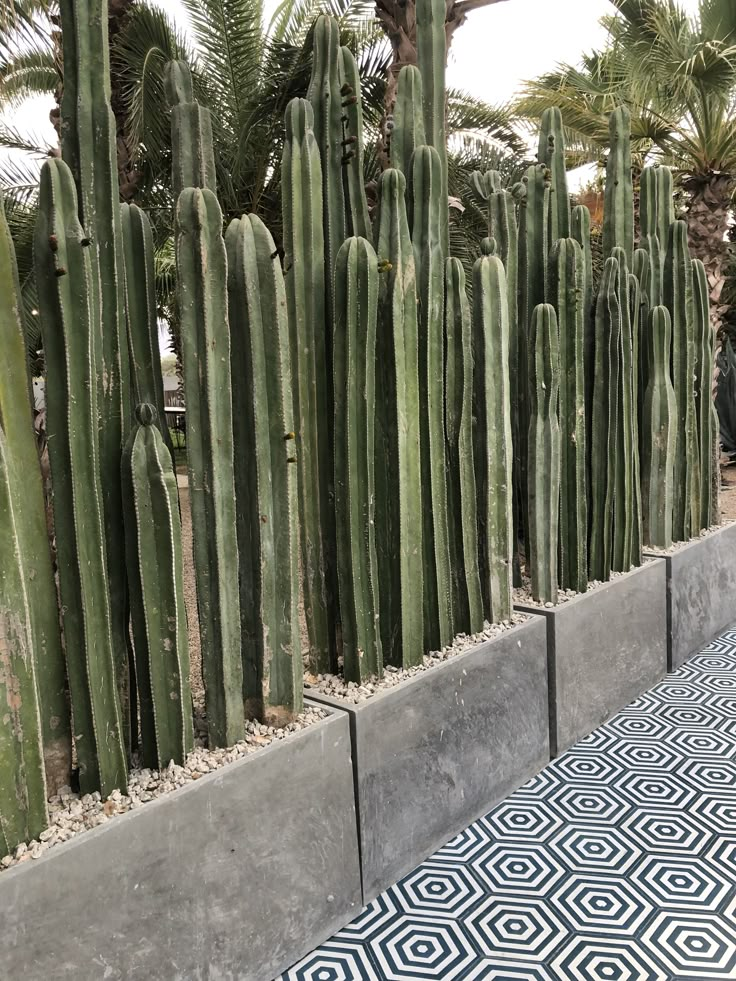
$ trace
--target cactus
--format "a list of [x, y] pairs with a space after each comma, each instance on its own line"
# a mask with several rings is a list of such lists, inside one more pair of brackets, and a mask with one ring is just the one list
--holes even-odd
[[[592, 404], [593, 383], [594, 333], [594, 285], [591, 234], [591, 218], [589, 209], [582, 204], [572, 208], [571, 219], [571, 235], [580, 245], [583, 251], [585, 276], [585, 283], [583, 300], [585, 313], [583, 349], [583, 359], [585, 367], [585, 391], [586, 423], [590, 424]], [[588, 444], [588, 455], [591, 448]]]
[[422, 479], [419, 425], [420, 412], [416, 274], [405, 206], [406, 180], [401, 172], [388, 168], [379, 179], [379, 212], [378, 223], [379, 313], [376, 349], [377, 378], [376, 455], [376, 540], [379, 574], [379, 596], [381, 639], [385, 661], [408, 667], [422, 662], [424, 629], [423, 620]]
[[154, 405], [157, 413], [156, 422], [169, 452], [173, 457], [173, 449], [164, 411], [164, 396], [158, 335], [158, 326], [152, 232], [147, 214], [135, 205], [122, 204], [121, 208], [124, 250], [125, 292], [132, 393], [136, 405], [145, 403]]
[[[559, 333], [559, 345], [556, 358], [559, 364], [558, 380], [559, 396], [558, 448], [559, 458], [559, 585], [582, 592], [587, 589], [587, 496], [584, 341], [586, 322], [586, 280], [585, 257], [579, 243], [570, 237], [555, 242], [550, 255], [548, 285], [549, 300], [556, 313], [556, 323]], [[536, 314], [536, 330], [544, 332], [547, 328], [548, 312], [538, 310]], [[530, 475], [530, 490], [534, 485], [536, 493], [542, 473]], [[535, 362], [536, 379], [547, 377]], [[544, 452], [534, 457], [537, 466], [547, 453], [545, 442]], [[539, 516], [529, 514], [539, 529]], [[541, 407], [537, 396], [537, 414], [541, 417]], [[543, 425], [547, 426], [548, 420], [545, 414]]]
[[294, 414], [296, 426], [299, 508], [304, 607], [310, 646], [310, 663], [313, 673], [334, 672], [337, 668], [337, 654], [331, 625], [326, 547], [330, 502], [328, 483], [325, 477], [330, 467], [330, 426], [328, 418], [324, 231], [322, 222], [323, 204], [320, 154], [312, 128], [313, 116], [311, 105], [305, 100], [293, 99], [286, 109], [286, 137], [282, 165], [283, 194], [284, 260], [294, 392]]
[[667, 549], [672, 543], [672, 526], [677, 413], [675, 394], [670, 377], [671, 337], [671, 318], [666, 307], [658, 306], [651, 311], [647, 334], [649, 341], [646, 352], [648, 364], [648, 382], [644, 398], [642, 417], [642, 461], [643, 539], [647, 546]]
[[340, 50], [340, 77], [342, 81], [341, 93], [345, 104], [342, 118], [343, 124], [343, 151], [344, 183], [346, 202], [346, 224], [349, 235], [363, 237], [369, 241], [373, 238], [365, 189], [363, 166], [363, 120], [360, 79], [355, 60], [349, 48], [342, 46]]
[[626, 254], [627, 264], [630, 268], [633, 262], [634, 240], [634, 213], [631, 145], [631, 117], [628, 108], [621, 106], [611, 114], [609, 123], [610, 147], [607, 163], [604, 204], [603, 247], [604, 256], [609, 257], [614, 247], [621, 247]]
[[481, 546], [483, 553], [481, 567], [483, 598], [489, 620], [494, 623], [509, 619], [512, 611], [513, 495], [511, 413], [509, 374], [509, 326], [506, 279], [501, 259], [495, 256], [482, 255], [473, 266], [473, 345], [476, 424], [480, 438], [476, 444], [479, 454], [476, 458], [478, 509], [484, 520]]
[[532, 596], [537, 602], [556, 603], [558, 594], [558, 526], [560, 510], [560, 493], [561, 439], [557, 411], [560, 369], [558, 338], [558, 325], [554, 307], [549, 304], [541, 304], [534, 309], [531, 332], [529, 366], [530, 416], [528, 440], [529, 510], [528, 538]]
[[694, 317], [696, 422], [698, 431], [700, 504], [697, 525], [693, 524], [691, 531], [693, 537], [697, 531], [709, 528], [714, 523], [711, 491], [713, 462], [713, 445], [716, 434], [712, 393], [713, 371], [713, 331], [710, 322], [708, 281], [705, 268], [699, 259], [692, 260]]
[[192, 708], [189, 675], [188, 635], [183, 587], [183, 562], [177, 485], [171, 457], [156, 423], [156, 407], [144, 402], [136, 410], [137, 425], [132, 429], [123, 456], [123, 500], [125, 512], [126, 554], [142, 737], [142, 759], [145, 766], [161, 769], [173, 761], [181, 766], [193, 746]]
[[663, 304], [663, 277], [665, 254], [669, 236], [669, 227], [675, 219], [673, 196], [673, 181], [671, 169], [665, 167], [644, 167], [641, 176], [640, 211], [641, 245], [650, 256], [650, 263], [647, 292], [650, 308]]
[[379, 278], [376, 254], [368, 240], [353, 237], [346, 240], [338, 254], [336, 268], [336, 323], [334, 353], [335, 426], [335, 475], [340, 601], [345, 679], [361, 683], [372, 676], [381, 676], [383, 669], [383, 653], [379, 628], [378, 560], [376, 551], [375, 498], [376, 337]]
[[185, 188], [179, 196], [176, 215], [177, 299], [181, 324], [183, 370], [187, 415], [188, 470], [193, 532], [193, 547], [209, 740], [211, 746], [229, 746], [242, 737], [244, 724], [240, 613], [237, 576], [238, 556], [234, 487], [230, 347], [226, 289], [226, 258], [222, 232], [222, 214], [215, 195], [208, 189]]
[[558, 239], [569, 238], [571, 231], [571, 222], [570, 203], [567, 184], [562, 116], [559, 109], [554, 107], [544, 110], [541, 119], [538, 154], [538, 162], [545, 165], [549, 169], [551, 182], [550, 195], [549, 236], [550, 248]]
[[202, 106], [195, 100], [190, 70], [184, 61], [172, 61], [166, 64], [164, 85], [171, 111], [172, 187], [175, 202], [183, 189], [188, 187], [207, 188], [216, 192], [216, 174], [210, 109]]
[[238, 520], [244, 684], [247, 713], [277, 727], [289, 723], [303, 707], [302, 665], [298, 615], [299, 585], [299, 559], [296, 455], [299, 451], [295, 438], [285, 287], [279, 257], [269, 230], [256, 215], [248, 215], [230, 222], [227, 232], [229, 310], [230, 314], [234, 441], [236, 447], [235, 480]]
[[698, 526], [700, 515], [699, 471], [691, 463], [698, 458], [696, 411], [693, 380], [695, 371], [695, 315], [693, 303], [693, 273], [687, 238], [687, 224], [683, 221], [675, 221], [670, 227], [664, 270], [664, 298], [672, 319], [672, 379], [677, 405], [677, 434], [675, 456], [674, 501], [672, 534], [675, 541], [686, 541]]
[[628, 567], [642, 565], [642, 517], [640, 445], [641, 415], [639, 404], [639, 364], [641, 357], [639, 349], [640, 337], [640, 320], [642, 304], [642, 295], [638, 278], [631, 272], [628, 277], [628, 299], [631, 330], [632, 361], [629, 383], [632, 401], [631, 438], [631, 455], [633, 471], [633, 495], [631, 501], [632, 515], [631, 519], [632, 523], [631, 548], [628, 558]]
[[0, 348], [3, 353], [3, 363], [0, 369], [0, 425], [4, 430], [8, 453], [23, 476], [22, 485], [13, 485], [17, 493], [12, 505], [23, 537], [22, 558], [27, 571], [26, 586], [31, 622], [31, 648], [35, 661], [41, 716], [47, 786], [52, 794], [69, 782], [71, 769], [71, 724], [66, 692], [66, 672], [62, 647], [56, 591], [49, 547], [43, 489], [31, 413], [31, 393], [21, 315], [21, 300], [14, 250], [0, 192]]
[[437, 151], [440, 161], [441, 188], [440, 193], [440, 239], [443, 263], [449, 253], [448, 161], [447, 155], [446, 102], [445, 76], [447, 57], [447, 45], [445, 25], [446, 8], [444, 0], [416, 0], [416, 36], [417, 64], [422, 80], [423, 116], [427, 143]]
[[391, 131], [390, 151], [391, 167], [399, 170], [406, 175], [410, 174], [410, 162], [415, 149], [426, 144], [423, 110], [423, 96], [422, 77], [417, 66], [405, 65], [399, 72], [397, 86], [397, 94]]
[[28, 530], [33, 537], [33, 529], [13, 506], [19, 498], [19, 482], [25, 484], [27, 477], [12, 459], [4, 431], [0, 426], [0, 535], [3, 545], [0, 555], [0, 725], [0, 858], [9, 853], [19, 844], [37, 837], [47, 827], [46, 792], [40, 716], [33, 653], [33, 617], [27, 592], [30, 569], [24, 562], [26, 551]]
[[444, 264], [441, 239], [442, 179], [440, 157], [432, 146], [423, 146], [416, 149], [412, 159], [411, 196], [411, 231], [419, 306], [420, 433], [421, 437], [422, 483], [424, 494], [423, 514], [424, 578], [424, 643], [427, 650], [436, 650], [451, 643], [454, 633], [452, 618], [452, 594], [448, 532], [444, 415]]
[[72, 173], [62, 161], [51, 158], [42, 169], [34, 244], [34, 262], [47, 371], [45, 385], [49, 455], [54, 489], [53, 507], [57, 542], [57, 561], [80, 787], [84, 793], [100, 790], [105, 797], [115, 789], [125, 790], [127, 775], [118, 689], [116, 683], [104, 533], [102, 489], [98, 461], [99, 416], [97, 382], [101, 367], [100, 338], [94, 324], [93, 268], [89, 240], [79, 223], [77, 198]]
[[445, 270], [446, 407], [446, 428], [448, 461], [448, 517], [451, 565], [454, 592], [453, 615], [455, 630], [477, 633], [483, 628], [483, 604], [478, 563], [477, 512], [475, 475], [473, 461], [472, 410], [473, 372], [471, 315], [466, 292], [464, 270], [458, 258], [447, 258]]

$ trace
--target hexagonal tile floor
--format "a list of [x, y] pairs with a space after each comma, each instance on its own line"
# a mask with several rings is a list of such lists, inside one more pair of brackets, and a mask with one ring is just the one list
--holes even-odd
[[364, 909], [353, 922], [283, 975], [279, 981], [542, 981], [655, 981], [736, 979], [736, 629], [732, 629], [581, 742]]

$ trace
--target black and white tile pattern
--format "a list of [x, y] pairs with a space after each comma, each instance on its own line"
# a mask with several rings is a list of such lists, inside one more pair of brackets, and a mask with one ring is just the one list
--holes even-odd
[[731, 630], [572, 749], [364, 909], [352, 923], [282, 976], [281, 981], [569, 981], [654, 981], [736, 979], [736, 630]]

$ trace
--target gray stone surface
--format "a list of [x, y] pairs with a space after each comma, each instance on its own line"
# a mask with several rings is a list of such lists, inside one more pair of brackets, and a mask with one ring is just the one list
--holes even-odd
[[360, 911], [360, 881], [348, 718], [337, 712], [292, 737], [142, 807], [0, 875], [0, 978], [39, 981], [268, 981], [341, 927]]
[[736, 522], [678, 549], [665, 557], [667, 569], [668, 635], [669, 670], [674, 670], [736, 620]]
[[666, 637], [666, 573], [664, 560], [656, 559], [631, 572], [552, 609], [533, 609], [546, 617], [550, 704], [550, 742], [552, 755], [558, 755], [605, 722], [640, 694], [661, 680], [667, 670]]
[[[545, 623], [537, 616], [499, 636], [373, 697], [358, 705], [339, 703], [350, 714], [360, 835], [364, 903], [370, 901], [538, 771], [549, 761]], [[321, 696], [314, 700], [337, 705], [335, 700]]]

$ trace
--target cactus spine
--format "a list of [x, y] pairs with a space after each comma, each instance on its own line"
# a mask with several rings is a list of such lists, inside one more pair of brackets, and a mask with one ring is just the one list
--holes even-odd
[[22, 483], [14, 485], [13, 510], [23, 543], [21, 553], [27, 571], [25, 580], [30, 617], [31, 647], [35, 663], [42, 724], [46, 778], [49, 790], [52, 794], [69, 782], [71, 767], [70, 717], [66, 694], [66, 673], [61, 641], [56, 591], [49, 547], [42, 482], [29, 402], [30, 387], [21, 314], [21, 301], [14, 250], [0, 193], [0, 348], [3, 353], [3, 365], [0, 371], [0, 422], [7, 444], [7, 453], [23, 476]]
[[477, 511], [475, 474], [473, 460], [472, 410], [473, 372], [471, 314], [466, 292], [464, 270], [458, 258], [447, 258], [445, 269], [446, 408], [446, 426], [448, 461], [448, 517], [451, 565], [454, 591], [453, 619], [456, 630], [476, 633], [483, 628], [483, 604], [478, 563]]
[[550, 200], [549, 233], [550, 246], [560, 239], [569, 237], [571, 225], [570, 205], [567, 182], [562, 116], [558, 107], [545, 109], [541, 119], [538, 156], [539, 163], [546, 165], [550, 172]]
[[485, 255], [476, 260], [473, 270], [473, 330], [474, 344], [476, 425], [481, 438], [477, 445], [481, 454], [476, 460], [478, 506], [484, 518], [482, 581], [484, 600], [489, 620], [495, 622], [509, 619], [512, 611], [513, 497], [511, 413], [509, 375], [509, 324], [506, 279], [501, 259], [495, 256]]
[[376, 341], [379, 276], [376, 254], [367, 239], [353, 237], [346, 240], [338, 254], [336, 268], [336, 323], [334, 353], [335, 426], [335, 475], [340, 599], [345, 679], [358, 682], [383, 673], [383, 653], [379, 629], [378, 580], [375, 521], [375, 489]]
[[532, 595], [536, 601], [556, 603], [558, 594], [558, 535], [560, 504], [561, 439], [557, 411], [560, 369], [557, 317], [553, 305], [543, 304], [535, 308], [532, 323], [529, 364], [530, 417], [528, 438], [529, 512], [528, 537]]
[[119, 697], [116, 682], [104, 533], [102, 493], [99, 467], [97, 382], [101, 367], [100, 338], [94, 322], [93, 272], [88, 239], [79, 223], [76, 191], [71, 171], [61, 160], [48, 160], [42, 169], [34, 250], [34, 260], [47, 369], [45, 390], [50, 463], [54, 488], [54, 515], [57, 539], [57, 560], [76, 747], [82, 792], [101, 790], [103, 796], [126, 786], [126, 755], [122, 736]]
[[417, 66], [407, 65], [400, 70], [397, 85], [397, 92], [390, 146], [391, 167], [399, 170], [406, 175], [410, 174], [410, 162], [415, 149], [426, 144], [423, 110], [423, 94], [422, 77]]
[[668, 548], [672, 543], [673, 488], [676, 440], [677, 409], [674, 389], [670, 377], [671, 335], [671, 319], [667, 308], [659, 306], [651, 310], [648, 331], [649, 343], [647, 347], [648, 381], [643, 403], [642, 422], [642, 474], [643, 536], [645, 544], [651, 547]]
[[275, 726], [290, 722], [303, 706], [302, 666], [298, 617], [299, 571], [296, 442], [295, 438], [285, 286], [278, 255], [270, 232], [256, 215], [247, 215], [230, 223], [227, 233], [229, 304], [231, 326], [234, 442], [236, 446], [235, 479], [238, 519], [244, 683], [247, 713]]
[[222, 231], [222, 215], [215, 195], [209, 189], [185, 188], [179, 196], [176, 219], [177, 299], [181, 321], [182, 355], [187, 415], [188, 469], [193, 532], [193, 548], [210, 746], [227, 746], [242, 738], [244, 724], [240, 613], [237, 578], [238, 558], [234, 487], [230, 348], [226, 288], [226, 259]]
[[692, 259], [695, 357], [696, 413], [700, 467], [699, 476], [700, 497], [697, 527], [693, 525], [691, 533], [708, 528], [714, 523], [711, 491], [713, 462], [713, 446], [715, 435], [714, 425], [718, 418], [714, 417], [712, 391], [713, 375], [713, 331], [710, 323], [708, 282], [705, 267], [699, 259]]
[[370, 241], [372, 237], [372, 232], [365, 189], [363, 166], [363, 120], [360, 78], [355, 60], [349, 48], [342, 46], [340, 50], [340, 77], [343, 83], [341, 89], [345, 111], [342, 117], [343, 125], [343, 154], [344, 182], [346, 202], [346, 225], [350, 235], [362, 237]]
[[629, 109], [621, 106], [611, 114], [609, 123], [610, 147], [607, 164], [604, 205], [603, 244], [604, 256], [609, 257], [614, 247], [621, 247], [626, 254], [627, 263], [630, 268], [633, 262], [634, 240], [634, 214], [631, 145], [631, 119]]
[[440, 161], [441, 186], [439, 207], [440, 215], [440, 238], [443, 261], [449, 253], [448, 163], [447, 156], [446, 101], [445, 77], [447, 56], [447, 46], [445, 24], [446, 11], [445, 0], [416, 0], [416, 33], [417, 63], [422, 81], [423, 111], [427, 143], [437, 151]]
[[136, 410], [137, 425], [132, 429], [123, 456], [123, 500], [125, 512], [126, 553], [142, 739], [142, 758], [145, 765], [161, 769], [173, 761], [181, 766], [193, 746], [193, 735], [189, 670], [188, 634], [183, 589], [183, 563], [177, 485], [171, 457], [156, 423], [156, 407], [143, 402]]
[[441, 238], [442, 178], [440, 158], [433, 146], [418, 147], [413, 156], [411, 187], [412, 225], [411, 231], [418, 291], [419, 312], [420, 428], [421, 437], [422, 485], [424, 492], [423, 516], [424, 576], [424, 644], [429, 651], [451, 644], [454, 634], [452, 618], [452, 592], [448, 532], [444, 413], [444, 263]]
[[310, 102], [294, 98], [286, 109], [286, 137], [282, 165], [283, 193], [284, 263], [294, 387], [294, 413], [296, 425], [301, 557], [305, 616], [309, 635], [311, 668], [316, 673], [337, 670], [337, 655], [329, 618], [327, 557], [325, 553], [330, 506], [328, 483], [324, 477], [330, 466], [330, 427], [328, 418], [325, 275], [322, 180], [319, 149], [312, 129], [313, 115]]
[[202, 106], [195, 100], [190, 70], [184, 61], [172, 61], [167, 64], [165, 72], [165, 90], [171, 110], [172, 145], [172, 188], [175, 201], [185, 187], [207, 188], [216, 192], [216, 175], [210, 110]]
[[420, 415], [416, 274], [405, 206], [406, 180], [401, 172], [388, 168], [379, 180], [378, 256], [380, 277], [379, 294], [379, 314], [376, 349], [377, 389], [381, 394], [377, 402], [376, 435], [376, 540], [379, 568], [379, 603], [381, 614], [381, 636], [384, 658], [388, 663], [409, 666], [421, 663], [423, 651], [423, 602], [422, 495], [420, 437], [418, 422]]

